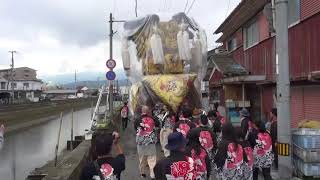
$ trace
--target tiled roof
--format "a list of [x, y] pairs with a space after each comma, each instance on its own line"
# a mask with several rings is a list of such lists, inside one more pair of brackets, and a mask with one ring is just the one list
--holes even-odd
[[57, 89], [55, 90], [48, 90], [43, 92], [43, 93], [48, 94], [70, 94], [75, 93], [78, 91], [76, 90], [61, 89]]
[[210, 62], [208, 63], [213, 63], [215, 68], [220, 72], [226, 77], [229, 77], [243, 75], [247, 75], [248, 73], [245, 68], [238, 63], [229, 55], [225, 53], [221, 53], [217, 54], [215, 53], [208, 56]]

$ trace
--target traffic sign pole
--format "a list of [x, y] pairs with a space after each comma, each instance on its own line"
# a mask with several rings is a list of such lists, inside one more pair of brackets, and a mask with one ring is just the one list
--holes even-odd
[[[110, 30], [110, 48], [110, 57], [106, 64], [107, 66], [110, 70], [109, 73], [111, 70], [114, 74], [114, 78], [116, 77], [114, 72], [112, 71], [113, 69], [116, 65], [116, 61], [114, 60], [113, 59], [113, 34], [114, 36], [113, 27], [113, 23], [116, 22], [126, 22], [124, 21], [119, 21], [113, 20], [113, 17], [111, 12], [109, 18]], [[113, 108], [113, 84], [112, 80], [109, 80], [109, 111], [112, 112]]]
[[[112, 27], [113, 20], [112, 13], [110, 13], [110, 18], [109, 22], [110, 26], [110, 39], [109, 37], [110, 41], [110, 60], [113, 59], [113, 33], [114, 35], [113, 30], [113, 25]], [[109, 112], [111, 113], [113, 109], [113, 87], [112, 80], [109, 80]]]

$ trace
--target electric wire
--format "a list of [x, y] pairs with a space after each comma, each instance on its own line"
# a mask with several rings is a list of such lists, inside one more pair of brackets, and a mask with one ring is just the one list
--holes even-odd
[[137, 10], [137, 4], [138, 4], [137, 0], [135, 0], [135, 13], [136, 17], [138, 17]]
[[184, 14], [186, 11], [186, 9], [188, 5], [189, 0], [187, 0], [186, 5], [185, 3]]
[[195, 0], [193, 0], [193, 1], [186, 14], [188, 14], [192, 8], [194, 4]]
[[227, 9], [225, 17], [225, 20], [227, 18], [230, 6], [231, 1], [229, 0], [228, 0]]

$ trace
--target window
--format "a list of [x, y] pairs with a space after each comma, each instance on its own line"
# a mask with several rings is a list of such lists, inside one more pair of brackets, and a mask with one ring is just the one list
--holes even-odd
[[220, 100], [220, 94], [218, 90], [213, 90], [212, 92], [211, 90], [210, 97], [211, 101], [216, 102]]
[[300, 0], [289, 0], [288, 3], [288, 22], [289, 26], [294, 24], [300, 21]]
[[29, 83], [23, 83], [23, 87], [25, 88], [29, 88]]
[[15, 89], [16, 87], [17, 89], [17, 84], [15, 83], [11, 83], [11, 88]]
[[30, 76], [27, 74], [24, 75], [26, 78]]
[[1, 89], [6, 89], [6, 82], [1, 82]]
[[259, 42], [259, 30], [257, 21], [254, 21], [254, 22], [247, 27], [246, 27], [244, 32], [245, 34], [245, 47], [248, 48], [254, 45]]
[[228, 41], [228, 51], [232, 51], [236, 49], [237, 47], [237, 42], [235, 38], [234, 38]]

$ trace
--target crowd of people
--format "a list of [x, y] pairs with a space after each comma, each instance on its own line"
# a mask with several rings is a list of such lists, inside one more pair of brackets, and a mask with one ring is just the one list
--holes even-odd
[[[153, 109], [146, 106], [142, 106], [139, 114], [134, 116], [133, 121], [134, 127], [136, 131], [136, 141], [139, 160], [139, 171], [141, 178], [147, 178], [161, 180], [208, 180], [212, 179], [223, 180], [257, 180], [260, 169], [265, 180], [271, 180], [271, 167], [274, 163], [277, 168], [276, 137], [276, 108], [270, 112], [271, 117], [268, 123], [252, 119], [248, 110], [244, 108], [239, 111], [241, 122], [240, 126], [236, 127], [225, 119], [217, 109], [206, 112], [199, 110], [195, 111], [187, 106], [181, 107], [177, 114], [164, 105], [157, 104]], [[96, 138], [96, 146], [98, 157], [94, 162], [88, 164], [84, 169], [82, 175], [82, 180], [97, 179], [120, 179], [120, 174], [125, 168], [125, 158], [118, 142], [119, 134], [115, 132], [112, 135]], [[157, 159], [157, 143], [160, 142], [163, 155], [163, 159]], [[109, 154], [113, 146], [117, 146], [117, 156], [113, 157]], [[122, 122], [127, 124], [128, 118], [128, 114], [123, 113]], [[126, 112], [129, 111], [125, 103]], [[127, 125], [122, 127], [125, 129]]]

